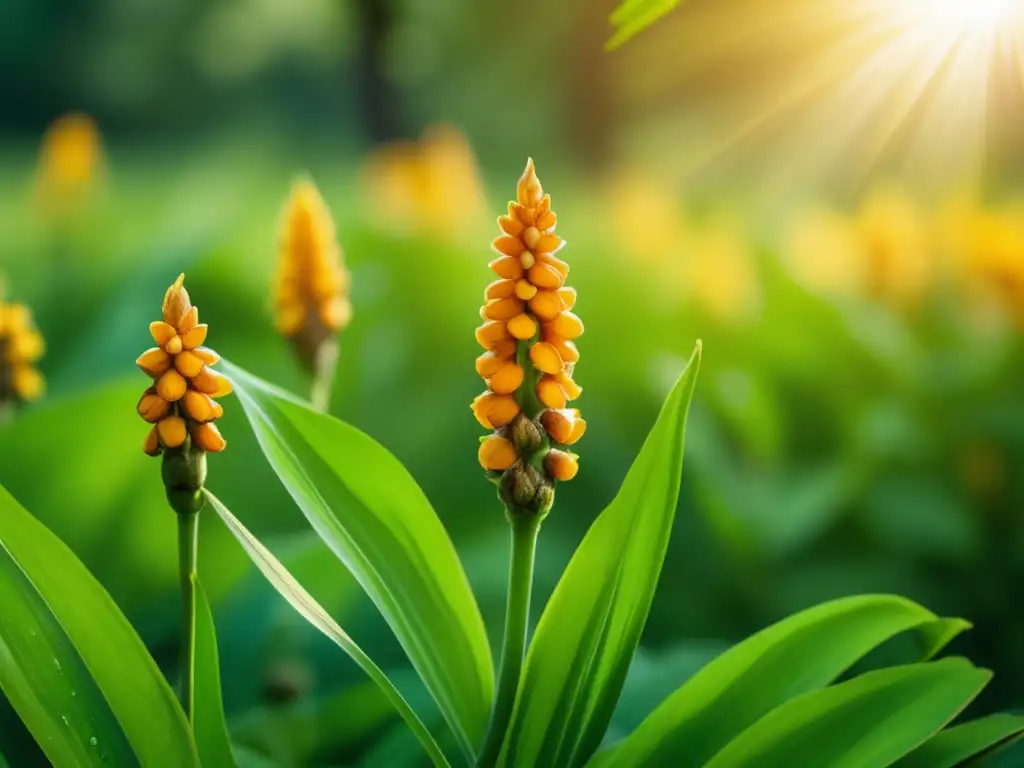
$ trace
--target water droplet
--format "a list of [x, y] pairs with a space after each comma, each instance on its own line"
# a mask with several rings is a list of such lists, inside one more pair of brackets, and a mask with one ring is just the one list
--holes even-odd
[[73, 697], [77, 696], [77, 692], [75, 690], [71, 690], [71, 696]]
[[54, 658], [54, 662], [55, 668], [59, 670], [61, 669], [61, 665], [58, 659]]
[[95, 747], [97, 746], [98, 742], [97, 737], [93, 736], [89, 738], [89, 742], [90, 746]]
[[67, 725], [70, 725], [68, 717], [66, 715], [62, 715], [61, 718], [63, 722]]

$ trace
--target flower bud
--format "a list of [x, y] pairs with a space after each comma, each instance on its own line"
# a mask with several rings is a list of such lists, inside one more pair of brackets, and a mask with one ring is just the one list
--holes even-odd
[[204, 365], [192, 380], [193, 386], [199, 391], [212, 397], [220, 397], [231, 393], [233, 388], [229, 379], [216, 371]]
[[176, 369], [184, 378], [194, 378], [203, 369], [203, 361], [193, 352], [188, 350], [184, 350], [175, 356], [174, 363]]
[[528, 460], [543, 446], [543, 433], [534, 421], [530, 419], [523, 413], [519, 413], [517, 417], [511, 422], [507, 430], [518, 455]]
[[582, 437], [586, 428], [586, 422], [581, 417], [578, 409], [570, 409], [554, 410], [548, 409], [542, 415], [540, 421], [552, 440], [563, 445], [572, 445]]
[[552, 449], [545, 458], [545, 467], [549, 475], [558, 481], [566, 482], [573, 479], [576, 475], [578, 471], [578, 457], [574, 454]]
[[529, 271], [528, 278], [531, 283], [540, 289], [556, 290], [562, 287], [565, 279], [557, 269], [547, 263], [539, 262], [532, 267]]
[[143, 395], [137, 406], [137, 411], [144, 420], [150, 423], [155, 423], [167, 416], [171, 408], [171, 404], [159, 396], [156, 392], [155, 387], [150, 387]]
[[171, 449], [180, 447], [184, 443], [187, 436], [187, 428], [184, 420], [177, 416], [169, 416], [161, 420], [157, 425], [157, 430], [160, 441], [163, 446]]
[[156, 386], [158, 395], [168, 402], [175, 402], [183, 397], [187, 388], [187, 383], [185, 379], [177, 370], [172, 369], [165, 372], [159, 379]]
[[543, 517], [549, 512], [554, 498], [550, 483], [541, 473], [520, 459], [504, 472], [498, 483], [499, 495], [510, 515], [523, 515]]
[[506, 439], [497, 435], [491, 435], [481, 442], [478, 452], [478, 461], [484, 469], [490, 471], [506, 471], [517, 459], [515, 447]]
[[191, 434], [194, 445], [204, 451], [214, 453], [223, 451], [226, 446], [226, 442], [216, 425], [212, 422], [207, 422], [196, 425], [192, 429]]
[[529, 340], [534, 336], [537, 330], [537, 322], [527, 314], [523, 313], [516, 316], [509, 321], [507, 325], [508, 333], [518, 340]]
[[489, 284], [485, 290], [485, 300], [503, 299], [508, 298], [514, 295], [517, 284], [515, 280], [507, 279], [500, 279]]
[[548, 375], [544, 375], [537, 384], [536, 393], [538, 398], [543, 405], [550, 409], [561, 409], [565, 408], [567, 401], [566, 395], [556, 379]]
[[169, 287], [165, 293], [162, 309], [163, 320], [167, 324], [178, 328], [191, 310], [193, 309], [188, 292], [183, 286], [184, 274], [181, 274], [175, 282]]
[[180, 402], [189, 418], [196, 422], [201, 423], [209, 421], [216, 418], [216, 409], [220, 406], [207, 395], [195, 390], [188, 390]]
[[535, 368], [545, 374], [556, 374], [562, 371], [564, 364], [558, 352], [554, 346], [546, 342], [539, 342], [531, 346], [530, 351], [530, 358]]
[[514, 362], [509, 361], [503, 363], [501, 367], [488, 381], [488, 385], [492, 392], [501, 395], [509, 395], [515, 392], [519, 388], [523, 381], [524, 377], [524, 372], [522, 368]]
[[145, 352], [137, 358], [136, 363], [146, 374], [155, 379], [158, 378], [170, 368], [172, 363], [172, 358], [161, 348], [154, 347]]
[[155, 425], [149, 432], [145, 441], [143, 449], [146, 454], [154, 457], [160, 454], [161, 450], [159, 442], [158, 433]]
[[529, 301], [529, 306], [538, 319], [545, 321], [550, 321], [555, 319], [564, 308], [562, 300], [557, 292], [549, 290], [541, 290]]

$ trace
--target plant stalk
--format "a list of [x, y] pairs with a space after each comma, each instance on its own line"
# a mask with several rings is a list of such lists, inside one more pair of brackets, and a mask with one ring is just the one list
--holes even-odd
[[188, 514], [177, 514], [179, 547], [179, 572], [182, 601], [180, 685], [181, 703], [190, 726], [194, 725], [194, 697], [196, 613], [197, 557], [198, 553], [198, 511]]
[[328, 413], [336, 369], [340, 351], [339, 343], [335, 337], [331, 337], [324, 340], [319, 346], [317, 350], [311, 389], [311, 403], [314, 409], [322, 413]]
[[496, 764], [512, 714], [526, 649], [527, 629], [533, 577], [535, 552], [540, 522], [536, 517], [519, 514], [510, 516], [512, 537], [505, 629], [495, 701], [485, 741], [477, 761], [477, 768], [490, 768]]

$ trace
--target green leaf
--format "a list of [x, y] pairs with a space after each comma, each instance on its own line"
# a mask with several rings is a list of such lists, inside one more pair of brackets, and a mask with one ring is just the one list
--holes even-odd
[[267, 459], [315, 530], [351, 571], [383, 615], [438, 704], [466, 754], [471, 756], [484, 735], [493, 697], [493, 663], [481, 615], [452, 542], [421, 489], [397, 459], [367, 435], [332, 417], [317, 413], [301, 401], [228, 363], [224, 369], [230, 376]]
[[707, 768], [784, 768], [813, 765], [817, 768], [854, 768], [889, 765], [936, 733], [969, 703], [992, 677], [990, 671], [976, 668], [964, 659], [947, 659], [939, 661], [898, 667], [867, 673], [857, 678], [792, 699], [768, 714], [730, 743], [707, 764]]
[[1024, 731], [1024, 716], [1007, 714], [996, 714], [959, 725], [941, 731], [895, 764], [893, 768], [954, 768], [972, 758], [995, 751], [1020, 738]]
[[283, 566], [208, 489], [205, 496], [257, 567], [279, 594], [287, 600], [297, 612], [354, 660], [381, 689], [414, 733], [437, 766], [449, 766], [447, 761], [431, 735], [422, 722], [385, 674], [292, 576]]
[[211, 609], [201, 583], [196, 583], [195, 674], [195, 697], [194, 730], [196, 747], [204, 765], [228, 768], [236, 765], [225, 720], [222, 698], [216, 633]]
[[609, 723], [645, 623], [663, 563], [678, 501], [687, 413], [699, 369], [701, 348], [699, 342], [688, 365], [669, 395], [654, 426], [614, 500], [595, 521], [570, 562], [543, 613], [528, 652], [512, 718], [500, 759], [502, 765], [567, 766], [583, 764], [598, 746]]
[[605, 46], [608, 51], [615, 50], [652, 24], [666, 15], [678, 5], [681, 0], [624, 0], [620, 6], [612, 13], [609, 20], [616, 29], [615, 33]]
[[188, 727], [176, 698], [134, 630], [105, 591], [69, 549], [0, 486], [0, 686], [53, 765], [196, 766], [200, 765]]
[[872, 595], [839, 599], [802, 611], [755, 634], [711, 662], [662, 703], [630, 736], [604, 756], [599, 765], [620, 767], [661, 763], [671, 757], [678, 768], [702, 766], [734, 737], [787, 700], [828, 684], [869, 652], [897, 634], [910, 630], [922, 633], [922, 658], [930, 658], [958, 630], [967, 627], [965, 621], [941, 619], [917, 604], [898, 596]]

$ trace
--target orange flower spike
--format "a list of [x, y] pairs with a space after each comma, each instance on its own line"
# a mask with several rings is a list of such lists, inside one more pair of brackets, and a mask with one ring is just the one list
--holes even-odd
[[499, 255], [488, 264], [500, 279], [487, 286], [481, 316], [486, 323], [476, 330], [477, 340], [487, 351], [476, 360], [477, 373], [486, 381], [489, 390], [474, 401], [472, 410], [481, 424], [495, 433], [483, 440], [477, 459], [498, 483], [499, 494], [509, 509], [545, 515], [553, 500], [554, 482], [572, 479], [578, 470], [577, 456], [552, 448], [575, 444], [583, 435], [587, 427], [578, 410], [565, 407], [582, 392], [572, 375], [580, 354], [573, 341], [583, 333], [583, 323], [573, 312], [578, 297], [574, 289], [566, 285], [570, 265], [555, 255], [566, 244], [554, 231], [557, 220], [531, 159], [517, 183], [515, 200], [509, 204], [508, 213], [498, 218], [499, 233], [491, 247]]
[[183, 514], [195, 512], [201, 505], [201, 489], [205, 480], [205, 453], [222, 451], [227, 444], [213, 422], [223, 416], [223, 408], [212, 399], [231, 393], [231, 380], [211, 369], [221, 359], [213, 349], [201, 346], [206, 340], [209, 330], [207, 324], [200, 324], [198, 309], [193, 305], [181, 274], [165, 293], [161, 309], [162, 319], [151, 323], [148, 329], [157, 346], [140, 355], [137, 364], [155, 383], [144, 392], [136, 407], [139, 415], [153, 426], [144, 443], [143, 451], [152, 456], [163, 455], [164, 469], [162, 474], [170, 501], [175, 510]]

